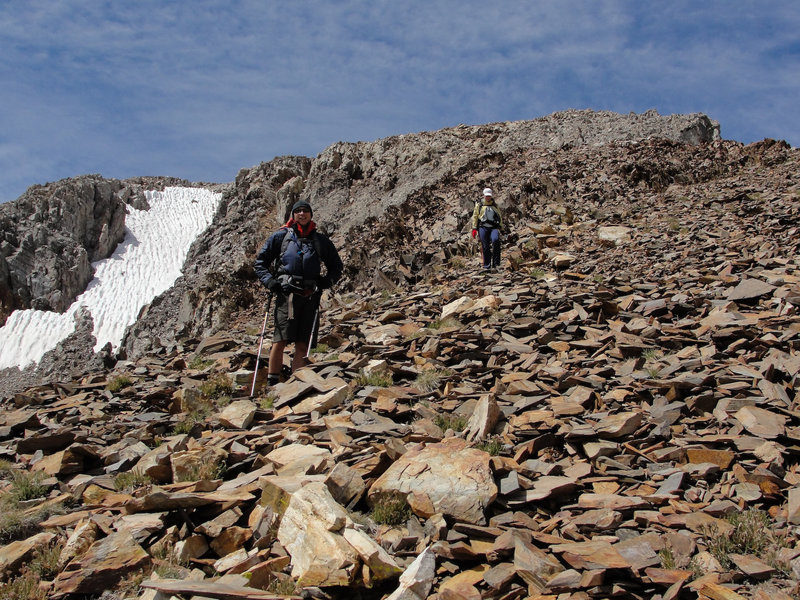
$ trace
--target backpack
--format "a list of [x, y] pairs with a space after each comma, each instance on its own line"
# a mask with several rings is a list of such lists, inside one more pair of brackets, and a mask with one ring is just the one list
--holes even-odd
[[280, 255], [275, 261], [275, 274], [288, 274], [305, 288], [314, 288], [322, 273], [322, 265], [320, 241], [315, 231], [307, 238], [298, 238], [294, 228], [287, 228], [282, 240]]
[[495, 228], [499, 227], [500, 221], [499, 213], [494, 206], [486, 205], [484, 208], [483, 214], [480, 220], [480, 225], [487, 227]]

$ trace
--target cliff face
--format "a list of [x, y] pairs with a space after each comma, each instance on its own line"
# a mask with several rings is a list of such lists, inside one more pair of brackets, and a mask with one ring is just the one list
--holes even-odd
[[143, 190], [178, 180], [149, 178], [126, 181], [104, 179], [98, 175], [90, 175], [32, 187], [16, 201], [0, 205], [0, 320], [1, 325], [13, 310], [30, 308], [63, 312], [85, 288], [94, 275], [91, 263], [108, 257], [124, 237], [126, 203], [141, 209], [147, 206]]

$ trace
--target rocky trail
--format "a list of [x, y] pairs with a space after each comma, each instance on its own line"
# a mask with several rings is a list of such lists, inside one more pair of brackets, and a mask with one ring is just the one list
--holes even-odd
[[[674, 189], [670, 211], [642, 211], [613, 225], [571, 219], [563, 210], [540, 222], [516, 223], [506, 242], [503, 271], [479, 273], [475, 246], [465, 242], [439, 267], [410, 283], [368, 295], [345, 291], [328, 297], [313, 363], [273, 389], [248, 397], [261, 323], [258, 305], [226, 334], [193, 340], [76, 381], [39, 386], [7, 399], [0, 414], [0, 457], [5, 458], [0, 563], [6, 593], [27, 577], [50, 598], [276, 598], [286, 594], [323, 598], [714, 598], [793, 598], [800, 592], [800, 431], [797, 219], [797, 188], [771, 196], [741, 190], [705, 204]], [[55, 567], [42, 576], [31, 567], [47, 551], [56, 556]]]

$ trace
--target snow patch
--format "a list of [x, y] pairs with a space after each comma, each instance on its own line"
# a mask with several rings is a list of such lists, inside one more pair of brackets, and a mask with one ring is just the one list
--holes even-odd
[[145, 192], [151, 209], [144, 211], [129, 207], [125, 222], [126, 237], [109, 258], [93, 263], [95, 277], [64, 314], [35, 310], [14, 311], [0, 330], [0, 368], [17, 367], [23, 368], [42, 359], [43, 355], [75, 331], [75, 317], [81, 306], [86, 307], [94, 319], [95, 353], [110, 342], [114, 351], [120, 346], [126, 328], [135, 322], [142, 308], [173, 285], [180, 274], [191, 244], [210, 225], [222, 195], [203, 188], [174, 188]]

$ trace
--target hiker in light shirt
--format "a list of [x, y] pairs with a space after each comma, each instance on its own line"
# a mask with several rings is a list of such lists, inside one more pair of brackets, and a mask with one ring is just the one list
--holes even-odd
[[472, 218], [472, 238], [479, 236], [482, 250], [483, 266], [484, 270], [500, 268], [500, 253], [501, 249], [500, 238], [502, 227], [502, 219], [499, 209], [494, 201], [492, 189], [487, 187], [483, 191], [483, 200], [476, 203]]

